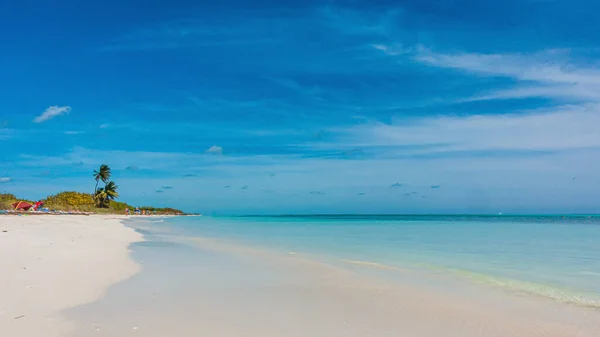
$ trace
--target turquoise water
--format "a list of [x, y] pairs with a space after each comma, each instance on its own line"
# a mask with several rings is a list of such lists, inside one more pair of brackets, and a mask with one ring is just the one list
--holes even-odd
[[286, 252], [290, 251], [324, 257], [346, 263], [353, 263], [380, 268], [422, 268], [480, 282], [527, 292], [565, 302], [588, 306], [600, 307], [600, 217], [595, 216], [349, 216], [283, 216], [279, 217], [180, 217], [154, 223], [155, 226], [166, 227], [173, 233], [187, 236], [213, 238], [248, 244]]

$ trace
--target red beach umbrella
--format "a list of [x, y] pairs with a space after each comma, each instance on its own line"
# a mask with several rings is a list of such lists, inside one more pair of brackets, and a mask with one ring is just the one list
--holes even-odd
[[24, 210], [26, 211], [30, 209], [33, 205], [29, 203], [21, 201], [20, 201], [12, 204], [15, 210]]

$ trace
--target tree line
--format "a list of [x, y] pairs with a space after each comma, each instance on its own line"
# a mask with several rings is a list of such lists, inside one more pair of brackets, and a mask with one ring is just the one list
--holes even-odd
[[[65, 191], [49, 196], [44, 199], [44, 207], [54, 210], [67, 211], [75, 210], [79, 211], [109, 213], [123, 213], [127, 208], [131, 210], [135, 208], [124, 202], [120, 202], [115, 199], [119, 199], [118, 187], [115, 182], [111, 179], [112, 173], [111, 168], [104, 164], [92, 173], [95, 180], [95, 186], [92, 194], [73, 191]], [[35, 201], [19, 198], [11, 193], [0, 193], [0, 210], [7, 209], [12, 209], [12, 203], [20, 201], [25, 201], [33, 204]], [[180, 210], [172, 208], [162, 208], [147, 206], [141, 208], [157, 214], [183, 214], [184, 212]]]

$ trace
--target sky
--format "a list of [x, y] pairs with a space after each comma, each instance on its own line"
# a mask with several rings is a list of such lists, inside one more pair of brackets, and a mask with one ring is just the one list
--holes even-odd
[[330, 1], [133, 1], [107, 1], [87, 3], [68, 1], [0, 2], [0, 105], [0, 190], [37, 200], [62, 190], [93, 191], [92, 171], [104, 163], [111, 166], [122, 200], [135, 205], [176, 206], [190, 212], [214, 214], [333, 213], [600, 213], [600, 22], [596, 19], [600, 3], [576, 0]]

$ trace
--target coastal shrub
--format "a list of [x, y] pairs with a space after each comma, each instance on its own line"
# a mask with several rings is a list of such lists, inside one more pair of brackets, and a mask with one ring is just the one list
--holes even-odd
[[27, 202], [32, 204], [35, 202], [33, 201], [24, 199], [20, 199], [16, 196], [14, 194], [6, 193], [0, 193], [0, 210], [4, 210], [11, 209], [14, 207], [12, 205], [14, 202], [21, 201]]
[[165, 208], [160, 208], [149, 206], [143, 206], [145, 207], [140, 207], [140, 209], [148, 211], [148, 210], [153, 213], [160, 214], [184, 214], [184, 212], [180, 210], [172, 208], [167, 207]]
[[126, 208], [129, 208], [132, 212], [134, 208], [134, 207], [124, 202], [114, 201], [113, 200], [110, 204], [109, 209], [110, 209], [116, 212], [124, 212]]
[[7, 193], [0, 193], [0, 201], [13, 201], [17, 200], [17, 197], [15, 195]]
[[93, 198], [91, 194], [72, 191], [68, 191], [64, 192], [61, 192], [57, 194], [48, 196], [45, 200], [45, 206], [52, 209], [67, 210], [73, 209], [74, 210], [88, 210], [94, 207], [94, 202]]
[[[111, 201], [106, 208], [96, 208], [92, 194], [72, 191], [65, 191], [47, 197], [44, 201], [44, 206], [52, 210], [63, 211], [77, 211], [92, 212], [104, 214], [109, 214], [113, 213], [122, 214], [127, 207], [132, 211], [136, 208], [124, 202], [115, 201]], [[24, 201], [33, 204], [35, 201], [19, 198], [13, 194], [7, 193], [0, 193], [0, 210], [5, 210], [12, 209], [12, 203], [19, 201]], [[170, 214], [168, 215], [185, 214], [181, 210], [173, 208], [163, 208], [148, 206], [139, 208], [158, 214]]]

